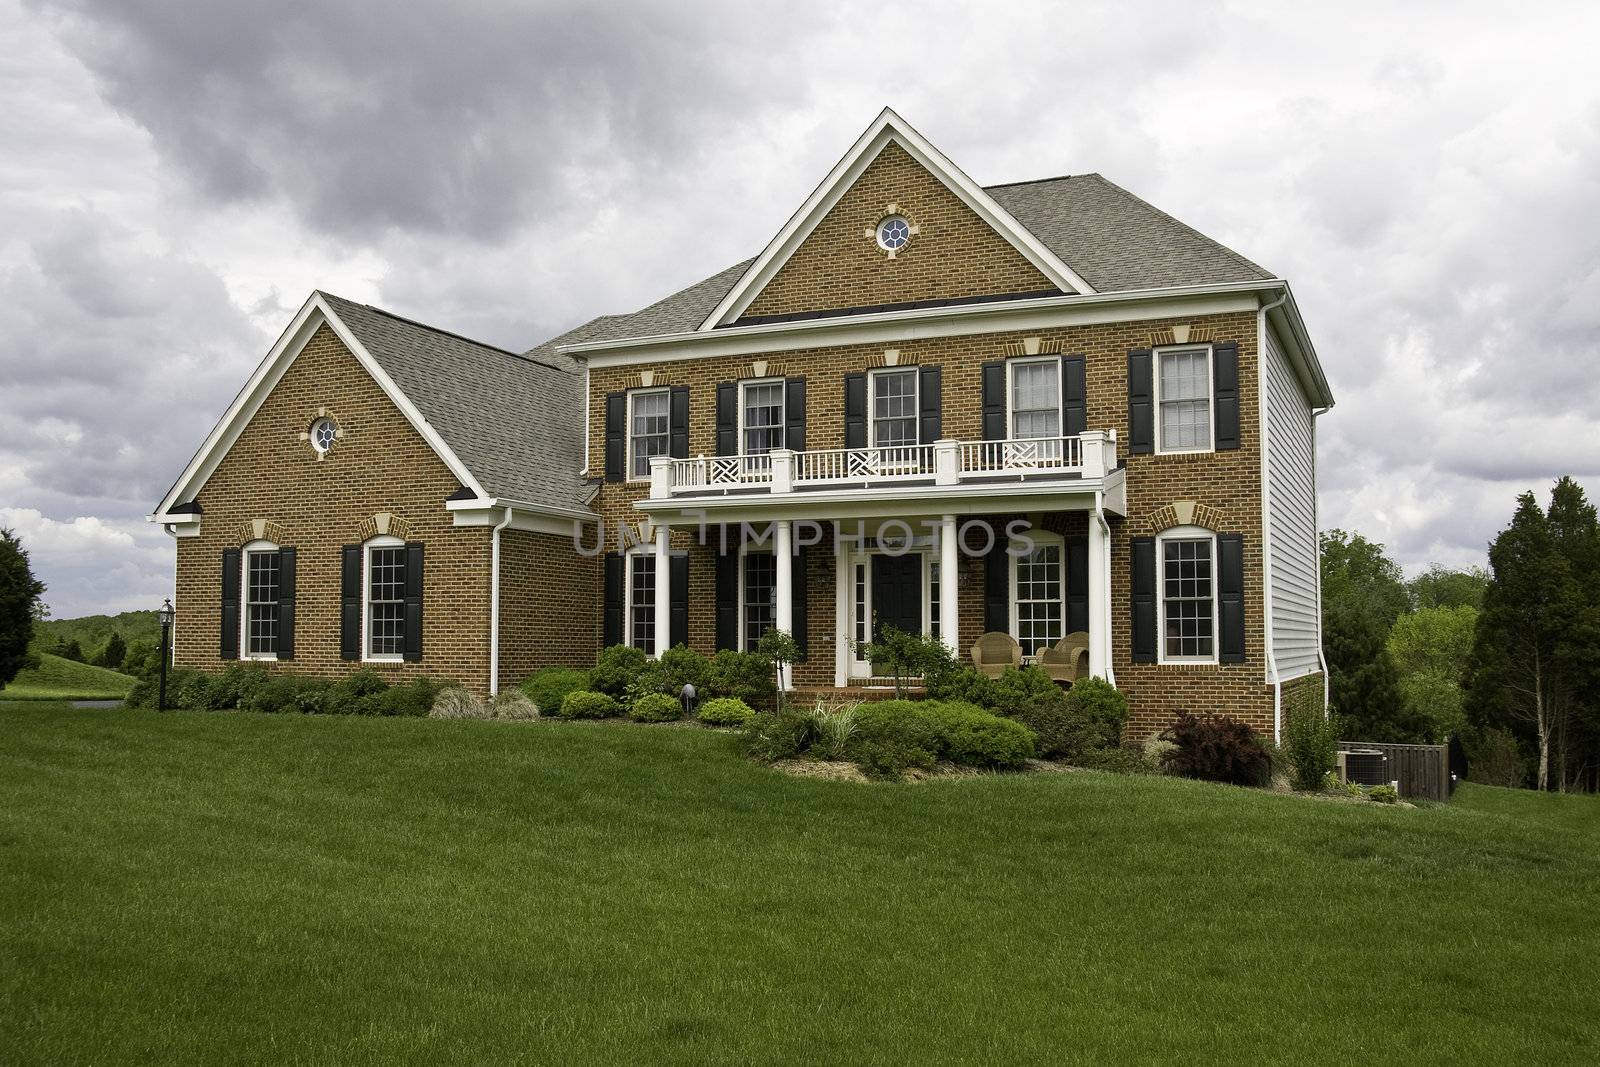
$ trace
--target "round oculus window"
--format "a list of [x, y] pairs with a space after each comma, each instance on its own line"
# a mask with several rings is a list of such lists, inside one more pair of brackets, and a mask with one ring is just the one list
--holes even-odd
[[881, 248], [890, 251], [898, 251], [907, 244], [911, 235], [910, 225], [904, 217], [897, 215], [891, 215], [878, 222], [876, 233], [877, 242]]
[[310, 440], [315, 450], [320, 453], [325, 453], [330, 450], [338, 436], [338, 430], [332, 419], [322, 418], [314, 422], [310, 430]]

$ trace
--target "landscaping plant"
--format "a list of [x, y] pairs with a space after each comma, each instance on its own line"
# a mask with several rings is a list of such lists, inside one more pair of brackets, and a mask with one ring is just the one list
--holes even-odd
[[1333, 772], [1337, 764], [1338, 728], [1333, 718], [1316, 705], [1305, 704], [1290, 711], [1285, 732], [1285, 748], [1293, 789], [1310, 792], [1320, 789], [1327, 775]]
[[629, 709], [628, 717], [637, 722], [658, 723], [678, 720], [682, 715], [683, 707], [679, 698], [658, 692], [643, 694], [635, 700]]
[[649, 659], [644, 651], [629, 645], [616, 645], [605, 648], [601, 653], [594, 669], [590, 673], [592, 690], [605, 693], [617, 698], [623, 698], [627, 693], [629, 687], [644, 670]]
[[1248, 786], [1264, 786], [1271, 780], [1271, 760], [1248, 725], [1229, 717], [1209, 715], [1197, 716], [1187, 712], [1180, 712], [1176, 722], [1161, 735], [1176, 746], [1164, 756], [1163, 769], [1172, 774], [1209, 781]]
[[707, 701], [700, 706], [697, 717], [702, 723], [715, 726], [744, 726], [755, 714], [752, 708], [742, 700], [729, 697], [719, 697]]
[[541, 712], [555, 714], [569, 693], [591, 688], [592, 682], [590, 672], [562, 666], [548, 666], [537, 671], [521, 685], [521, 689]]
[[774, 678], [775, 689], [780, 710], [784, 710], [787, 703], [787, 692], [784, 683], [785, 669], [799, 657], [798, 647], [792, 635], [786, 631], [776, 628], [764, 632], [758, 642], [756, 651], [770, 662]]
[[709, 661], [706, 690], [700, 695], [735, 697], [754, 707], [769, 706], [774, 696], [774, 671], [772, 662], [758, 652], [724, 649], [715, 653]]
[[567, 695], [557, 713], [563, 719], [602, 719], [618, 715], [621, 709], [616, 699], [607, 693], [595, 691], [577, 691]]

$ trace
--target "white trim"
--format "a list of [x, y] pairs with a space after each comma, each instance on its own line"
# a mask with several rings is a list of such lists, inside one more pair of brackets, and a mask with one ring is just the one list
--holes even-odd
[[[239, 657], [240, 661], [277, 662], [279, 658], [277, 653], [254, 653], [249, 650], [250, 594], [249, 578], [250, 570], [250, 556], [258, 554], [271, 554], [280, 552], [282, 546], [265, 539], [256, 539], [241, 547], [240, 560], [241, 573], [240, 580], [240, 614]], [[281, 603], [281, 585], [280, 596], [273, 604]], [[279, 576], [281, 581], [281, 555]]]
[[[1211, 343], [1158, 346], [1154, 349], [1152, 355], [1152, 398], [1154, 417], [1154, 454], [1174, 455], [1203, 454], [1215, 451], [1215, 430], [1216, 408], [1214, 370], [1214, 347]], [[1207, 442], [1205, 447], [1170, 449], [1163, 447], [1162, 435], [1161, 362], [1163, 356], [1186, 353], [1196, 353], [1204, 350], [1206, 357], [1206, 370], [1205, 374], [1206, 394]]]
[[701, 324], [699, 329], [706, 332], [738, 318], [890, 141], [899, 144], [913, 159], [931, 173], [1062, 291], [1091, 294], [1096, 290], [1022, 226], [986, 192], [890, 108], [885, 107]]
[[[1068, 587], [1066, 539], [1060, 534], [1040, 529], [1030, 529], [1027, 534], [1035, 549], [1044, 546], [1053, 546], [1058, 550], [1060, 603], [1059, 621], [1061, 633], [1054, 641], [1047, 642], [1031, 655], [1024, 654], [1025, 662], [1031, 662], [1043, 648], [1050, 647], [1068, 635], [1068, 621], [1069, 613], [1067, 593]], [[1018, 568], [1023, 556], [1008, 552], [1008, 599], [1009, 632], [1011, 637], [1021, 643], [1018, 591]]]
[[[747, 632], [745, 611], [747, 603], [745, 560], [750, 554], [774, 556], [774, 602], [776, 597], [776, 554], [769, 544], [752, 545], [747, 543], [741, 545], [737, 556], [738, 578], [737, 586], [738, 626], [737, 643], [739, 651], [753, 651], [747, 644]], [[792, 626], [792, 620], [789, 627], [780, 626], [774, 605], [774, 627], [788, 631]]]
[[[378, 535], [362, 543], [361, 646], [361, 662], [372, 663], [392, 663], [404, 661], [404, 651], [397, 653], [374, 654], [371, 650], [370, 610], [371, 602], [371, 556], [374, 549], [405, 548], [405, 540], [389, 535]], [[404, 602], [402, 596], [402, 614], [404, 611]]]
[[914, 400], [911, 418], [915, 429], [913, 444], [932, 444], [921, 440], [921, 368], [917, 365], [872, 368], [867, 373], [867, 399], [868, 447], [903, 447], [881, 445], [877, 439], [876, 384], [881, 377], [896, 375], [910, 375], [914, 384], [913, 395]]
[[342, 322], [320, 292], [313, 292], [240, 391], [147, 521], [171, 523], [170, 508], [194, 498], [224, 458], [262, 404], [321, 325], [328, 326], [462, 484], [481, 497], [488, 496], [482, 486], [411, 401]]
[[1055, 363], [1057, 370], [1057, 377], [1055, 393], [1058, 419], [1056, 434], [1051, 436], [1061, 436], [1065, 422], [1062, 398], [1062, 359], [1060, 355], [1009, 358], [1005, 361], [1006, 379], [1006, 436], [1008, 440], [1017, 440], [1013, 425], [1014, 401], [1013, 371], [1016, 366], [1027, 364]]
[[[633, 592], [634, 562], [636, 558], [647, 558], [654, 564], [657, 558], [656, 547], [653, 540], [648, 543], [629, 547], [623, 554], [624, 560], [623, 589], [623, 630], [621, 643], [630, 647], [638, 647], [633, 641]], [[651, 639], [648, 648], [641, 649], [648, 655], [654, 656], [657, 636], [654, 629], [657, 624], [653, 614]], [[656, 608], [652, 605], [653, 613]]]
[[759, 378], [742, 379], [737, 382], [736, 454], [740, 456], [752, 455], [746, 449], [745, 431], [746, 427], [746, 387], [758, 385], [777, 385], [779, 398], [779, 416], [777, 428], [781, 443], [775, 448], [788, 448], [786, 432], [787, 428], [787, 393], [786, 380], [781, 377], [768, 376]]
[[[1202, 527], [1190, 525], [1173, 527], [1156, 534], [1157, 622], [1157, 663], [1163, 665], [1199, 664], [1206, 665], [1219, 663], [1219, 615], [1217, 535], [1214, 531]], [[1166, 652], [1166, 606], [1165, 543], [1180, 540], [1204, 540], [1209, 544], [1210, 560], [1211, 642], [1212, 648], [1210, 656], [1204, 657], [1169, 656]]]
[[625, 424], [624, 441], [626, 470], [624, 481], [635, 483], [649, 483], [648, 469], [644, 475], [635, 475], [634, 470], [632, 445], [634, 438], [634, 402], [637, 396], [659, 394], [667, 397], [667, 429], [663, 435], [645, 435], [650, 437], [661, 436], [665, 437], [669, 446], [668, 450], [658, 455], [669, 455], [671, 436], [671, 386], [651, 386], [628, 389], [625, 393]]
[[1273, 691], [1274, 742], [1282, 743], [1282, 683], [1276, 659], [1273, 616], [1271, 519], [1273, 511], [1270, 464], [1271, 446], [1269, 396], [1267, 361], [1269, 357], [1267, 314], [1274, 305], [1266, 305], [1257, 313], [1257, 397], [1259, 444], [1259, 474], [1261, 489], [1262, 586], [1265, 680]]

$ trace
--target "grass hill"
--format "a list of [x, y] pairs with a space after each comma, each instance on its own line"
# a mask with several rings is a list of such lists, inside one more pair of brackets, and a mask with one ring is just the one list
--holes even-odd
[[40, 668], [22, 671], [10, 684], [0, 689], [0, 700], [122, 699], [135, 684], [135, 679], [125, 674], [43, 653]]
[[670, 727], [138, 711], [72, 712], [40, 705], [0, 706], [0, 1039], [16, 1062], [270, 1060], [677, 1063], [1383, 1062], [1592, 1063], [1600, 1058], [1600, 983], [1594, 983], [1600, 836], [1550, 824], [1539, 806], [1469, 789], [1476, 806], [1390, 807], [1288, 796], [1174, 779], [1084, 772], [977, 776], [912, 785], [860, 785], [789, 777], [745, 760], [728, 734]]
[[128, 645], [143, 641], [153, 646], [159, 643], [160, 626], [157, 614], [154, 610], [125, 612], [115, 615], [93, 615], [70, 619], [51, 619], [35, 622], [33, 648], [38, 651], [48, 651], [56, 646], [58, 642], [76, 640], [87, 656], [91, 658], [103, 648], [113, 632], [119, 632]]

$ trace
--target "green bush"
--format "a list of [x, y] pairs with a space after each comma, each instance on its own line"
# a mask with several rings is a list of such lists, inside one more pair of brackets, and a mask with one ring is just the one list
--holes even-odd
[[1311, 792], [1321, 789], [1326, 776], [1334, 771], [1337, 762], [1338, 736], [1337, 726], [1332, 717], [1316, 706], [1301, 706], [1292, 710], [1285, 725], [1285, 749], [1293, 789]]
[[767, 658], [755, 652], [743, 652], [731, 650], [722, 650], [715, 653], [709, 663], [706, 688], [702, 695], [714, 697], [731, 697], [740, 699], [753, 706], [768, 706], [772, 700], [775, 692], [773, 665]]
[[935, 700], [968, 702], [993, 711], [996, 705], [995, 682], [970, 665], [964, 665], [952, 660], [947, 664], [937, 665], [933, 673], [924, 676], [925, 686], [929, 697]]
[[1198, 717], [1184, 711], [1162, 736], [1173, 742], [1175, 748], [1164, 756], [1163, 769], [1170, 773], [1204, 780], [1247, 786], [1264, 786], [1271, 780], [1271, 760], [1249, 726], [1232, 718], [1208, 715]]
[[1078, 719], [1069, 708], [1065, 693], [1057, 689], [1052, 693], [1043, 693], [1033, 702], [1020, 706], [1016, 712], [1008, 717], [1026, 726], [1035, 733], [1037, 758], [1049, 760], [1076, 760], [1086, 746], [1085, 738]]
[[1380, 784], [1366, 791], [1367, 798], [1372, 801], [1385, 804], [1396, 804], [1400, 797], [1397, 790], [1393, 784]]
[[326, 713], [331, 714], [377, 714], [376, 705], [379, 696], [387, 690], [388, 685], [383, 678], [370, 668], [362, 668], [340, 679], [327, 694]]
[[577, 691], [567, 695], [557, 713], [563, 719], [604, 719], [618, 714], [620, 710], [619, 704], [610, 694], [596, 691]]
[[272, 676], [259, 685], [251, 688], [238, 705], [241, 710], [265, 713], [322, 713], [325, 709], [328, 693], [333, 684], [324, 680], [279, 673]]
[[1011, 718], [1020, 718], [1028, 709], [1037, 704], [1054, 700], [1063, 694], [1060, 688], [1042, 669], [1031, 667], [1007, 668], [1000, 677], [991, 681], [986, 707], [998, 714]]
[[778, 713], [766, 713], [755, 715], [746, 723], [744, 735], [746, 751], [752, 757], [769, 762], [795, 757], [807, 751], [816, 741], [818, 724], [814, 714], [797, 710], [788, 710]]
[[603, 650], [591, 675], [592, 690], [620, 698], [626, 695], [629, 686], [635, 682], [650, 660], [643, 650], [627, 645], [614, 645]]
[[1114, 748], [1119, 746], [1128, 711], [1127, 699], [1122, 693], [1102, 678], [1089, 677], [1075, 682], [1064, 696], [1069, 713], [1076, 721], [1086, 743], [1098, 748]]
[[424, 717], [428, 715], [439, 692], [444, 687], [444, 683], [427, 677], [418, 677], [408, 684], [392, 686], [373, 697], [370, 708], [363, 713], [385, 716], [408, 717]]
[[627, 689], [629, 696], [639, 696], [650, 693], [664, 694], [676, 698], [680, 697], [684, 684], [693, 684], [698, 692], [704, 690], [710, 667], [707, 658], [681, 644], [668, 649], [659, 659], [646, 660]]
[[569, 693], [589, 689], [592, 683], [590, 672], [573, 668], [557, 666], [548, 666], [537, 671], [520, 685], [521, 689], [540, 711], [547, 714], [555, 714]]
[[678, 720], [682, 714], [682, 704], [678, 698], [662, 693], [647, 693], [635, 700], [628, 712], [629, 718], [635, 721], [658, 723]]
[[745, 726], [755, 714], [752, 708], [742, 700], [730, 697], [719, 697], [707, 701], [699, 707], [697, 718], [703, 723], [716, 726]]
[[872, 777], [897, 777], [910, 768], [931, 769], [944, 745], [939, 731], [932, 719], [920, 711], [914, 702], [903, 700], [890, 700], [864, 705], [857, 714], [854, 732], [846, 748], [846, 755]]
[[939, 741], [938, 755], [956, 764], [997, 769], [1016, 769], [1035, 756], [1035, 734], [1020, 722], [994, 715], [974, 705], [960, 702], [930, 702], [915, 710], [933, 725]]

